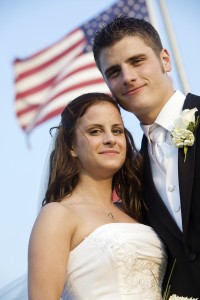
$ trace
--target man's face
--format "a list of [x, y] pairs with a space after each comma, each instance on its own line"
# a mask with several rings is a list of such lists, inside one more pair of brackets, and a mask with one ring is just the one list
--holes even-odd
[[140, 121], [145, 124], [151, 124], [155, 119], [161, 109], [173, 93], [171, 82], [166, 72], [171, 70], [170, 58], [166, 49], [161, 50], [160, 57], [157, 57], [152, 48], [151, 48], [140, 38], [136, 36], [126, 36], [118, 42], [111, 46], [103, 49], [99, 57], [101, 71], [107, 84], [113, 95], [123, 108], [135, 114]]

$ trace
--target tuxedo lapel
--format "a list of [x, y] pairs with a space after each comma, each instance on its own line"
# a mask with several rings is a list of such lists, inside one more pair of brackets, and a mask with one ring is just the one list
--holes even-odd
[[162, 231], [162, 227], [164, 227], [171, 231], [173, 235], [175, 235], [178, 239], [182, 240], [182, 234], [176, 223], [168, 211], [159, 194], [156, 188], [153, 180], [150, 161], [148, 153], [148, 143], [147, 139], [144, 135], [143, 137], [142, 144], [141, 153], [143, 157], [144, 169], [144, 191], [147, 187], [148, 194], [145, 197], [145, 201], [150, 214], [149, 216], [151, 224], [154, 224], [154, 228], [158, 231]]
[[[187, 232], [189, 218], [191, 201], [194, 176], [195, 160], [195, 153], [196, 143], [194, 143], [194, 145], [190, 147], [188, 147], [187, 158], [186, 156], [186, 161], [184, 163], [184, 155], [183, 148], [179, 149], [178, 165], [179, 175], [179, 184], [180, 193], [181, 205], [182, 215], [183, 231], [185, 236]], [[194, 108], [198, 105], [200, 104], [199, 98], [198, 96], [198, 101], [197, 103], [196, 98], [193, 94], [188, 94], [185, 101], [183, 108], [183, 110], [186, 109], [190, 109]], [[196, 130], [195, 129], [194, 135], [196, 135]]]
[[191, 199], [193, 182], [194, 172], [195, 152], [195, 145], [189, 149], [188, 150], [186, 161], [184, 163], [184, 156], [183, 149], [179, 149], [178, 165], [179, 177], [179, 186], [181, 203], [182, 219], [183, 228], [183, 232], [186, 233], [189, 218]]

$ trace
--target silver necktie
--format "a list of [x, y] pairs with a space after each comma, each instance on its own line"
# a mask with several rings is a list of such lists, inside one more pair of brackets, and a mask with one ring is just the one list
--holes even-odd
[[159, 125], [155, 124], [151, 126], [149, 132], [150, 132], [149, 135], [151, 142], [152, 149], [152, 153], [154, 158], [157, 162], [161, 169], [166, 173], [166, 169], [164, 160], [163, 143], [164, 142], [165, 142], [167, 131], [166, 129]]

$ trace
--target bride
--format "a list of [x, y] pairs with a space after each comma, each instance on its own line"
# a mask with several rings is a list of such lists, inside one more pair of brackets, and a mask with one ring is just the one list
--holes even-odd
[[[55, 145], [50, 157], [50, 168], [48, 185], [42, 207], [33, 227], [29, 242], [28, 265], [28, 280], [29, 300], [56, 300], [60, 299], [81, 300], [158, 300], [162, 299], [161, 287], [166, 265], [166, 254], [163, 244], [151, 227], [142, 224], [142, 203], [140, 194], [141, 188], [141, 158], [134, 145], [131, 135], [124, 127], [119, 108], [115, 101], [108, 95], [100, 93], [89, 93], [81, 96], [70, 102], [63, 111], [60, 125], [56, 128]], [[114, 204], [112, 195], [114, 190], [122, 201]]]

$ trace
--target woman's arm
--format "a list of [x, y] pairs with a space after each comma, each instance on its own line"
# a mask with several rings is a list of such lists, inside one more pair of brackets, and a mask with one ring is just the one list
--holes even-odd
[[28, 255], [28, 286], [29, 300], [59, 300], [61, 296], [66, 277], [68, 257], [69, 255], [71, 239], [74, 233], [75, 225], [73, 214], [69, 209], [58, 203], [53, 202], [43, 207], [41, 212], [36, 220], [30, 237]]

